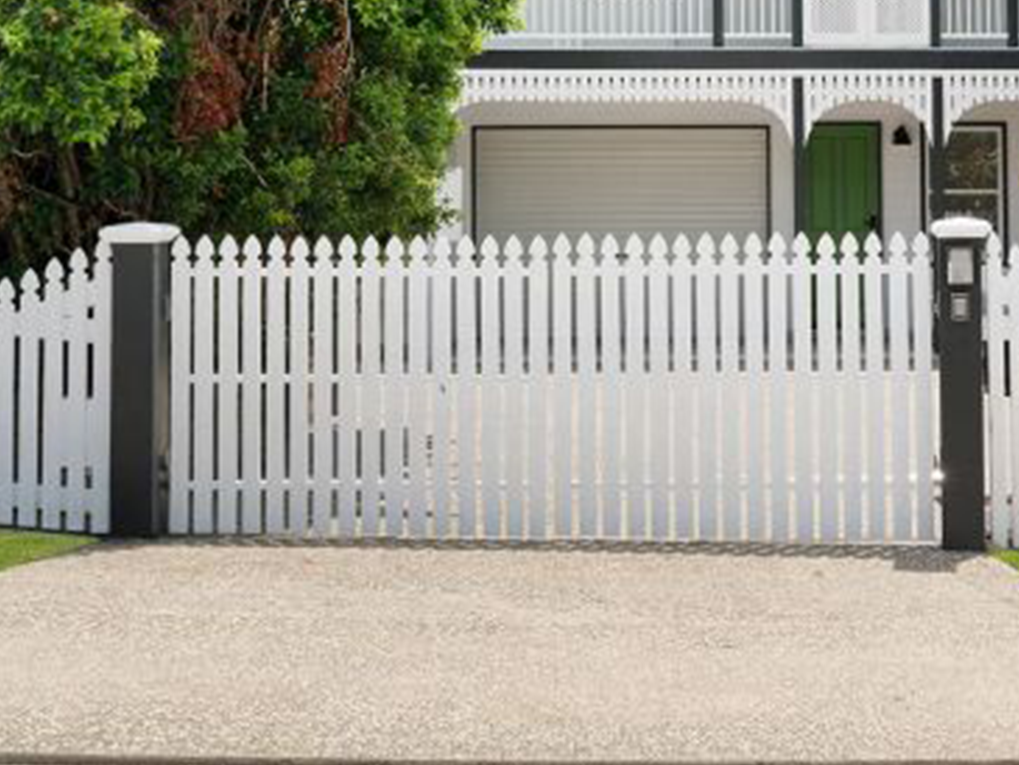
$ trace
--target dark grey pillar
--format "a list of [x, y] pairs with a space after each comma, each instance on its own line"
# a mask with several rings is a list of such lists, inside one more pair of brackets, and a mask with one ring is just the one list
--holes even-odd
[[930, 16], [930, 44], [932, 48], [937, 48], [941, 47], [942, 33], [942, 5], [941, 0], [929, 0]]
[[170, 245], [181, 233], [171, 225], [139, 223], [109, 227], [102, 230], [100, 236], [111, 248], [112, 266], [111, 443], [111, 535], [123, 537], [151, 537], [166, 533], [168, 518], [169, 419], [170, 415], [170, 334], [169, 329]]
[[793, 114], [794, 120], [793, 131], [794, 171], [794, 226], [796, 234], [805, 232], [807, 223], [807, 193], [808, 189], [806, 151], [805, 99], [804, 88], [804, 81], [802, 77], [796, 77], [793, 81]]
[[1008, 45], [1011, 47], [1019, 47], [1019, 0], [1007, 0], [1007, 15]]
[[725, 41], [725, 4], [724, 0], [713, 0], [713, 43], [714, 47], [724, 47]]
[[987, 222], [968, 218], [956, 218], [936, 221], [931, 227], [936, 241], [937, 317], [936, 323], [940, 362], [941, 469], [943, 476], [943, 546], [949, 550], [983, 551], [986, 546], [984, 495], [983, 384], [983, 313], [982, 274], [986, 243], [992, 227]]
[[793, 47], [803, 47], [804, 43], [804, 4], [805, 0], [792, 0], [792, 43]]

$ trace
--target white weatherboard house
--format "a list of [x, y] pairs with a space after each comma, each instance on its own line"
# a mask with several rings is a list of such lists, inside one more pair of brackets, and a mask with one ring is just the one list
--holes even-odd
[[1016, 0], [524, 0], [524, 29], [494, 39], [467, 70], [460, 114], [465, 128], [454, 149], [444, 193], [462, 217], [449, 235], [504, 236], [653, 233], [772, 234], [915, 233], [943, 214], [965, 213], [988, 219], [1006, 242], [1019, 223], [1019, 190], [1008, 158], [1019, 156], [1019, 18]]

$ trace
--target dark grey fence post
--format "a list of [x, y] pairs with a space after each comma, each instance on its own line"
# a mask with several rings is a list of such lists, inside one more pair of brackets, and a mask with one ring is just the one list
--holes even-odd
[[937, 333], [940, 356], [941, 465], [943, 476], [943, 546], [950, 550], [984, 550], [986, 546], [983, 419], [983, 264], [987, 241], [992, 229], [987, 222], [969, 218], [953, 218], [934, 222], [932, 229], [936, 242]]
[[170, 334], [169, 330], [170, 246], [180, 234], [179, 228], [164, 224], [137, 223], [109, 227], [102, 230], [99, 237], [111, 248], [112, 264], [111, 442], [111, 534], [123, 537], [151, 537], [166, 533], [168, 518], [169, 419], [170, 415]]

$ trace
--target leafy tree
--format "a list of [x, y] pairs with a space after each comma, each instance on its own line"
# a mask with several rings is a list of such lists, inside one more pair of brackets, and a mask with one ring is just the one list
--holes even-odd
[[356, 236], [427, 233], [451, 216], [435, 199], [457, 123], [453, 110], [459, 94], [461, 69], [480, 48], [485, 36], [511, 27], [517, 0], [0, 0], [0, 270], [13, 270], [80, 245], [107, 223], [135, 219], [169, 219], [193, 233], [349, 233]]

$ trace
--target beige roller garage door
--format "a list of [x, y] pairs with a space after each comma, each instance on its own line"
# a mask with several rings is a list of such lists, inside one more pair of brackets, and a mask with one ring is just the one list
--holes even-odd
[[732, 232], [740, 237], [753, 232], [768, 234], [768, 136], [766, 128], [666, 128], [477, 128], [474, 133], [475, 147], [474, 231], [481, 237], [490, 234], [498, 237], [567, 234], [574, 237], [586, 231], [596, 236], [663, 233], [672, 236], [682, 231], [693, 237], [706, 231], [716, 235]]

